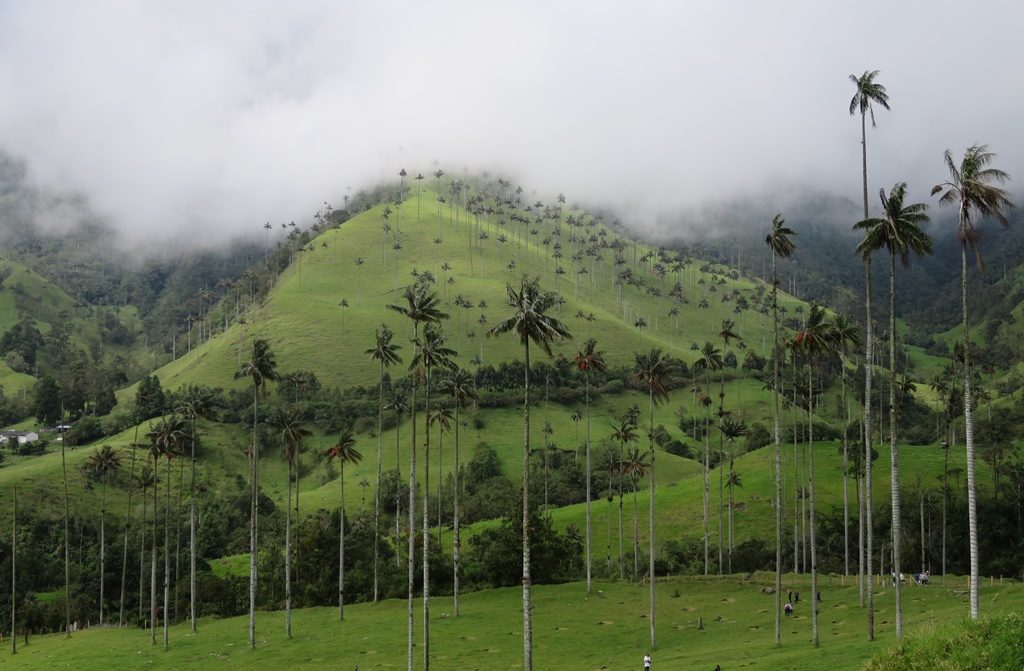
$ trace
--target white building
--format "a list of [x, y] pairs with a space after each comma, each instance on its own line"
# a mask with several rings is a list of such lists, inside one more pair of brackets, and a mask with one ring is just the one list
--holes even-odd
[[0, 431], [0, 443], [5, 443], [9, 441], [15, 441], [20, 444], [30, 443], [36, 441], [40, 438], [36, 432], [26, 431]]

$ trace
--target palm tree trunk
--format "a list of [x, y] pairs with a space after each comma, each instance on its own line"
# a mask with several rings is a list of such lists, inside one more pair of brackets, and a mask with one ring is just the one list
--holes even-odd
[[423, 510], [422, 519], [422, 553], [423, 597], [422, 601], [423, 611], [423, 657], [424, 671], [429, 671], [430, 654], [429, 647], [429, 608], [430, 604], [429, 597], [430, 592], [429, 579], [430, 575], [429, 566], [429, 547], [430, 543], [429, 520], [430, 471], [429, 466], [430, 444], [430, 368], [428, 365], [425, 369], [425, 439], [424, 462]]
[[165, 504], [164, 527], [165, 536], [164, 551], [164, 577], [163, 624], [163, 642], [165, 651], [169, 650], [169, 610], [170, 602], [169, 598], [170, 592], [170, 538], [169, 534], [170, 528], [170, 518], [171, 466], [171, 459], [167, 457], [167, 483], [165, 487]]
[[148, 519], [148, 496], [144, 488], [142, 492], [143, 504], [143, 509], [142, 522], [140, 526], [139, 585], [138, 618], [142, 622], [143, 614], [144, 598], [145, 576], [145, 532]]
[[638, 553], [639, 542], [638, 533], [638, 514], [637, 491], [637, 482], [633, 481], [633, 502], [634, 506], [633, 525], [633, 579], [638, 580], [638, 564], [639, 560]]
[[[704, 438], [704, 457], [703, 480], [703, 534], [704, 556], [704, 574], [706, 577], [709, 573], [709, 520], [710, 508], [709, 485], [709, 464], [710, 440], [708, 422], [709, 418], [706, 411], [705, 413], [703, 430]], [[706, 373], [706, 383], [705, 388], [710, 392], [710, 378]]]
[[121, 586], [119, 605], [119, 611], [118, 626], [122, 628], [125, 624], [124, 617], [124, 608], [126, 592], [129, 535], [132, 517], [132, 499], [134, 487], [134, 477], [136, 453], [136, 449], [135, 444], [138, 438], [138, 422], [135, 428], [135, 437], [132, 444], [132, 455], [128, 485], [128, 500], [126, 510], [123, 554], [122, 563]]
[[251, 488], [250, 531], [250, 560], [249, 599], [249, 649], [255, 649], [256, 645], [255, 630], [255, 619], [257, 588], [258, 528], [258, 477], [257, 454], [258, 450], [257, 405], [259, 387], [254, 383], [253, 410], [253, 444], [250, 456], [250, 484]]
[[374, 528], [373, 551], [373, 602], [378, 601], [379, 579], [379, 549], [380, 491], [382, 472], [382, 433], [383, 411], [383, 384], [384, 364], [381, 360], [380, 367], [378, 427], [377, 436], [376, 488], [374, 506]]
[[[408, 504], [408, 550], [407, 559], [408, 581], [407, 612], [407, 671], [413, 671], [414, 619], [413, 604], [415, 585], [415, 514], [416, 466], [416, 377], [414, 373], [411, 391], [411, 437]], [[418, 323], [414, 322], [414, 342], [413, 360], [417, 354], [415, 344], [418, 339]]]
[[776, 255], [772, 252], [772, 278], [773, 336], [773, 398], [775, 478], [776, 564], [775, 587], [775, 645], [781, 645], [781, 625], [782, 557], [782, 529], [783, 525], [782, 482], [781, 420], [780, 396], [779, 389], [780, 381], [778, 359], [779, 354], [778, 335], [778, 320], [776, 262]]
[[865, 572], [864, 549], [865, 532], [864, 513], [863, 478], [858, 474], [856, 481], [856, 487], [858, 514], [858, 580], [859, 604], [862, 609], [865, 605]]
[[69, 532], [69, 504], [66, 462], [66, 432], [62, 432], [61, 443], [62, 474], [64, 507], [64, 540], [65, 586], [65, 637], [69, 639], [71, 634], [70, 617], [70, 556], [69, 545], [70, 541]]
[[973, 620], [978, 620], [980, 613], [979, 583], [980, 567], [978, 540], [975, 466], [973, 399], [969, 321], [968, 315], [967, 270], [967, 246], [962, 244], [961, 265], [961, 290], [963, 319], [964, 357], [964, 408], [969, 528], [970, 575], [970, 615]]
[[532, 637], [530, 563], [529, 514], [529, 470], [530, 448], [530, 370], [529, 341], [524, 341], [524, 350], [525, 369], [524, 378], [524, 404], [523, 408], [524, 426], [524, 436], [522, 498], [523, 506], [522, 531], [522, 556], [523, 562], [522, 577], [523, 599], [523, 626], [524, 658], [523, 671], [532, 671]]
[[865, 366], [864, 433], [865, 460], [864, 465], [864, 484], [865, 530], [866, 540], [865, 549], [867, 560], [867, 607], [868, 641], [874, 640], [874, 604], [870, 565], [873, 550], [872, 497], [872, 428], [871, 420], [872, 395], [873, 335], [871, 311], [871, 258], [866, 261], [866, 305]]
[[895, 345], [895, 254], [891, 253], [890, 258], [889, 365], [890, 369], [889, 390], [889, 422], [891, 462], [891, 488], [893, 571], [896, 575], [895, 586], [895, 619], [896, 637], [898, 641], [902, 640], [903, 621], [902, 612], [901, 583], [899, 579], [901, 571], [901, 531], [899, 473], [899, 456], [896, 438], [896, 396], [895, 392], [896, 378]]
[[[870, 257], [865, 260], [865, 306], [866, 312], [865, 333], [865, 389], [864, 412], [865, 438], [865, 458], [864, 503], [865, 507], [866, 551], [869, 567], [872, 554], [872, 517], [871, 404], [873, 345], [871, 297], [871, 261]], [[865, 221], [869, 217], [867, 176], [866, 145], [866, 109], [861, 107], [863, 195], [863, 208]], [[867, 599], [868, 605], [867, 621], [869, 642], [874, 640], [874, 616], [873, 589], [869, 579]]]
[[190, 577], [190, 618], [192, 635], [197, 633], [196, 610], [197, 590], [196, 567], [197, 558], [196, 541], [196, 464], [195, 449], [196, 417], [192, 414], [192, 429], [190, 457], [191, 461], [190, 502], [190, 541], [189, 545], [190, 551], [189, 565]]
[[285, 540], [285, 610], [285, 632], [288, 639], [292, 638], [291, 624], [292, 620], [291, 615], [292, 590], [291, 569], [291, 517], [293, 470], [293, 463], [289, 458], [287, 477], [287, 494]]
[[590, 396], [590, 373], [587, 369], [585, 376], [586, 432], [585, 463], [586, 497], [586, 572], [587, 594], [592, 593], [592, 557], [591, 550], [592, 546], [591, 473]]
[[156, 645], [156, 618], [158, 609], [157, 604], [157, 566], [156, 561], [157, 553], [158, 509], [158, 484], [159, 462], [155, 456], [153, 470], [154, 476], [153, 495], [153, 527], [151, 537], [151, 565], [150, 588], [150, 623], [151, 645]]
[[172, 603], [175, 621], [177, 621], [177, 613], [178, 595], [180, 580], [180, 560], [181, 538], [182, 506], [184, 475], [184, 460], [179, 462], [179, 477], [178, 498], [175, 510], [176, 529], [175, 542], [174, 579], [174, 590], [175, 594]]
[[13, 503], [11, 535], [11, 625], [12, 654], [17, 654], [16, 602], [17, 598], [16, 570], [17, 548], [17, 489], [16, 484], [12, 489]]
[[[401, 568], [401, 507], [402, 497], [400, 487], [396, 487], [396, 504], [395, 527], [395, 549], [396, 567]], [[400, 430], [402, 417], [400, 411], [395, 411], [396, 423], [396, 472], [398, 476], [397, 481], [400, 485], [401, 482], [400, 463]]]
[[841, 365], [842, 401], [845, 410], [843, 430], [843, 504], [844, 514], [843, 518], [844, 536], [844, 576], [849, 577], [849, 507], [848, 484], [848, 440], [849, 408], [847, 398], [845, 356], [841, 356]]
[[460, 402], [455, 398], [454, 460], [453, 471], [454, 475], [453, 492], [453, 523], [454, 531], [453, 554], [453, 610], [455, 617], [459, 617], [459, 596], [461, 557], [460, 519], [459, 498], [460, 485], [459, 480], [460, 473], [459, 450], [459, 428]]
[[649, 402], [650, 406], [649, 429], [649, 455], [650, 467], [649, 500], [649, 615], [650, 642], [651, 648], [656, 648], [655, 619], [655, 485], [655, 455], [653, 438], [654, 418], [654, 405], [653, 388], [649, 385]]
[[618, 465], [618, 495], [619, 499], [618, 512], [618, 530], [619, 552], [619, 567], [620, 579], [624, 579], [625, 575], [623, 532], [623, 476], [624, 454], [624, 443], [620, 441], [620, 451]]
[[343, 621], [344, 617], [344, 570], [345, 562], [344, 558], [345, 524], [344, 481], [344, 458], [339, 458], [340, 466], [339, 491], [340, 502], [339, 511], [339, 570], [338, 587], [339, 621]]
[[813, 403], [814, 399], [813, 386], [813, 367], [809, 353], [808, 358], [808, 416], [809, 420], [808, 431], [809, 467], [808, 479], [809, 483], [809, 517], [810, 539], [811, 587], [812, 611], [812, 634], [814, 647], [819, 647], [818, 604], [817, 596], [818, 592], [817, 558], [815, 536], [815, 489], [814, 466], [813, 421]]
[[100, 519], [101, 525], [100, 532], [100, 563], [99, 586], [100, 590], [99, 605], [99, 625], [103, 626], [104, 621], [105, 573], [105, 504], [106, 480], [105, 474], [101, 490], [101, 515]]

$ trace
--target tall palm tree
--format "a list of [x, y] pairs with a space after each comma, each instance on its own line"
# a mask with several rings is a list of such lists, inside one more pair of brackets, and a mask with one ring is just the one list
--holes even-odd
[[189, 385], [183, 392], [178, 402], [177, 411], [182, 414], [190, 421], [191, 429], [189, 436], [190, 446], [191, 477], [190, 482], [190, 614], [191, 630], [193, 634], [197, 632], [196, 617], [196, 595], [197, 591], [196, 578], [196, 466], [195, 450], [197, 433], [196, 422], [198, 418], [209, 418], [212, 414], [215, 398], [213, 391], [207, 387], [193, 385]]
[[[844, 575], [849, 576], [849, 512], [848, 477], [850, 470], [848, 454], [848, 426], [850, 422], [846, 381], [847, 373], [846, 358], [849, 352], [859, 345], [859, 329], [854, 321], [845, 315], [836, 315], [831, 327], [835, 338], [837, 350], [841, 359], [840, 375], [842, 388], [842, 402], [844, 415], [842, 443], [843, 453], [843, 491], [844, 513]], [[858, 580], [862, 579], [859, 574]]]
[[808, 411], [809, 477], [809, 513], [811, 577], [812, 612], [812, 640], [815, 647], [819, 646], [818, 617], [818, 605], [816, 597], [818, 592], [817, 581], [815, 515], [815, 486], [813, 430], [814, 382], [814, 364], [817, 357], [835, 352], [835, 338], [827, 321], [824, 309], [817, 305], [812, 305], [808, 316], [803, 326], [793, 339], [794, 351], [802, 352], [807, 363], [807, 407]]
[[721, 419], [719, 427], [720, 432], [729, 445], [729, 473], [726, 480], [726, 484], [729, 488], [728, 525], [728, 536], [727, 540], [728, 556], [728, 573], [732, 574], [733, 532], [733, 509], [734, 485], [737, 478], [734, 468], [734, 440], [747, 434], [746, 426], [742, 420], [737, 420], [729, 416], [725, 416]]
[[285, 632], [287, 637], [291, 639], [292, 569], [292, 534], [291, 525], [293, 481], [296, 477], [296, 465], [302, 442], [311, 433], [302, 424], [302, 413], [295, 407], [276, 407], [268, 419], [268, 424], [277, 430], [282, 449], [282, 455], [287, 465], [287, 497], [285, 535]]
[[773, 365], [773, 401], [775, 480], [776, 554], [775, 607], [775, 645], [781, 644], [781, 627], [782, 605], [781, 601], [782, 581], [782, 527], [783, 523], [782, 494], [781, 418], [779, 360], [781, 353], [779, 339], [778, 290], [779, 280], [776, 268], [776, 259], [791, 257], [796, 248], [790, 237], [796, 236], [796, 232], [786, 226], [780, 213], [773, 217], [770, 233], [765, 237], [765, 242], [771, 251], [772, 289], [773, 339], [772, 361]]
[[459, 414], [461, 407], [478, 400], [474, 377], [469, 371], [457, 367], [441, 381], [440, 392], [450, 397], [454, 404], [454, 418], [453, 517], [454, 534], [453, 549], [453, 607], [455, 616], [459, 617], [459, 594], [461, 563], [460, 507], [459, 509], [460, 479], [459, 434], [460, 422]]
[[[880, 189], [880, 198], [882, 202], [883, 217], [866, 219], [856, 224], [853, 228], [864, 232], [864, 239], [858, 244], [857, 251], [866, 257], [885, 246], [890, 255], [889, 334], [889, 421], [891, 460], [891, 492], [893, 572], [899, 575], [901, 568], [901, 532], [899, 478], [899, 455], [896, 432], [896, 378], [895, 355], [896, 350], [895, 311], [895, 281], [896, 259], [898, 255], [904, 267], [909, 265], [912, 253], [921, 256], [931, 253], [934, 241], [920, 228], [930, 220], [925, 212], [927, 205], [922, 203], [904, 204], [907, 186], [903, 181], [894, 185], [888, 194]], [[901, 585], [899, 580], [894, 582], [896, 633], [897, 639], [902, 640], [902, 610]]]
[[[380, 491], [382, 472], [382, 440], [384, 407], [383, 390], [385, 369], [402, 361], [397, 352], [402, 347], [392, 342], [394, 333], [386, 324], [382, 324], [375, 332], [375, 345], [364, 353], [379, 363], [379, 402], [377, 442], [376, 476], [374, 510], [373, 571], [373, 599], [375, 603], [378, 599], [379, 549]], [[417, 179], [423, 179], [421, 174]]]
[[958, 235], [961, 245], [961, 293], [963, 330], [964, 414], [965, 422], [971, 577], [970, 582], [970, 613], [973, 620], [979, 618], [979, 581], [980, 561], [978, 553], [973, 408], [973, 372], [971, 362], [967, 283], [967, 249], [971, 248], [980, 262], [980, 222], [986, 218], [992, 219], [1004, 227], [1008, 225], [1007, 213], [1013, 207], [1005, 190], [997, 185], [1009, 180], [1008, 173], [990, 166], [996, 155], [989, 151], [987, 144], [968, 147], [958, 166], [947, 149], [943, 157], [950, 177], [932, 189], [932, 195], [940, 194], [939, 205], [955, 205], [958, 209]]
[[339, 489], [339, 567], [338, 590], [339, 620], [343, 620], [344, 612], [344, 568], [345, 564], [344, 557], [345, 538], [344, 469], [346, 463], [357, 464], [363, 459], [361, 453], [355, 449], [355, 439], [351, 431], [346, 429], [340, 435], [338, 440], [327, 452], [327, 458], [337, 458], [340, 466]]
[[104, 620], [105, 555], [105, 545], [106, 489], [111, 476], [119, 470], [121, 464], [119, 455], [108, 445], [104, 445], [90, 456], [86, 466], [89, 477], [100, 482], [101, 486], [100, 545], [99, 623], [102, 627]]
[[669, 399], [667, 380], [673, 366], [660, 349], [652, 349], [648, 354], [635, 354], [635, 365], [630, 377], [633, 381], [647, 387], [649, 398], [649, 466], [650, 470], [649, 489], [649, 549], [649, 613], [650, 643], [652, 648], [656, 647], [655, 624], [655, 573], [654, 568], [655, 546], [655, 465], [654, 442], [654, 408], [658, 404]]
[[249, 644], [250, 649], [255, 649], [255, 617], [257, 586], [259, 477], [258, 400], [267, 382], [277, 380], [276, 360], [267, 341], [263, 339], [255, 339], [253, 343], [251, 359], [242, 364], [241, 368], [234, 375], [235, 379], [250, 378], [253, 383], [253, 443], [249, 453], [250, 467], [250, 543]]
[[592, 497], [591, 490], [591, 478], [592, 474], [591, 459], [590, 386], [592, 374], [606, 372], [606, 366], [602, 352], [596, 349], [597, 345], [596, 340], [589, 338], [577, 353], [576, 358], [576, 364], [578, 369], [583, 372], [585, 381], [586, 433], [585, 462], [586, 496], [586, 561], [587, 593], [592, 591], [592, 556], [591, 549], [592, 545], [591, 506]]
[[[865, 261], [865, 386], [863, 416], [865, 429], [864, 496], [865, 504], [866, 552], [868, 557], [872, 557], [872, 490], [871, 401], [873, 349], [873, 327], [871, 301], [872, 285], [871, 277], [872, 273], [871, 259], [869, 256]], [[885, 86], [875, 81], [880, 71], [866, 71], [860, 76], [851, 74], [850, 79], [855, 87], [855, 93], [851, 99], [849, 108], [850, 116], [860, 112], [862, 137], [863, 213], [863, 219], [869, 219], [866, 146], [866, 120], [869, 115], [875, 127], [874, 104], [889, 110], [889, 98]], [[873, 589], [868, 589], [867, 618], [868, 640], [874, 640]]]
[[[410, 395], [411, 425], [411, 439], [409, 485], [408, 530], [408, 585], [407, 608], [408, 629], [407, 634], [407, 671], [413, 670], [413, 641], [414, 629], [413, 606], [415, 579], [415, 510], [416, 466], [416, 440], [417, 376], [413, 375]], [[420, 324], [429, 324], [436, 323], [449, 316], [438, 308], [440, 300], [435, 292], [431, 292], [425, 283], [418, 282], [404, 289], [403, 296], [404, 304], [388, 305], [388, 309], [395, 311], [412, 321], [414, 330], [413, 344], [415, 356], [418, 345]], [[425, 642], [425, 654], [429, 651]]]
[[[170, 521], [171, 460], [181, 454], [181, 449], [187, 435], [185, 431], [185, 421], [177, 414], [162, 417], [154, 428], [146, 434], [151, 443], [151, 453], [154, 458], [155, 471], [158, 462], [161, 457], [165, 459], [166, 467], [166, 475], [164, 521], [164, 567], [163, 642], [165, 651], [169, 649], [169, 620], [170, 568]], [[154, 532], [157, 506], [156, 489], [154, 485]], [[154, 584], [151, 589], [155, 590], [155, 541], [154, 544], [154, 565], [153, 570]]]
[[424, 670], [429, 669], [429, 611], [430, 601], [429, 578], [430, 574], [429, 567], [430, 522], [429, 507], [430, 483], [430, 433], [429, 420], [431, 416], [430, 396], [432, 371], [437, 368], [450, 370], [454, 368], [453, 358], [457, 353], [445, 346], [445, 338], [440, 329], [433, 324], [427, 324], [424, 328], [422, 336], [415, 343], [416, 350], [411, 363], [415, 376], [422, 376], [424, 382], [425, 400], [425, 410], [428, 422], [425, 428], [422, 533], [423, 608], [424, 652]]
[[626, 579], [626, 560], [623, 547], [623, 481], [626, 476], [626, 446], [636, 442], [637, 437], [636, 426], [631, 415], [624, 415], [620, 420], [611, 423], [611, 440], [618, 444], [618, 470], [616, 474], [618, 482], [618, 578]]
[[530, 395], [530, 341], [540, 347], [548, 356], [552, 356], [552, 343], [561, 339], [571, 337], [567, 327], [556, 318], [546, 313], [557, 304], [557, 293], [541, 291], [538, 280], [530, 280], [524, 277], [518, 290], [510, 285], [507, 286], [507, 302], [513, 314], [500, 322], [487, 332], [490, 337], [514, 331], [523, 347], [524, 357], [524, 404], [523, 409], [524, 433], [522, 499], [523, 503], [522, 532], [523, 570], [522, 575], [523, 601], [524, 671], [532, 671], [532, 640], [529, 517], [529, 481], [530, 425], [529, 401]]
[[[704, 443], [703, 498], [704, 575], [709, 575], [709, 526], [710, 504], [709, 488], [710, 452], [710, 437], [708, 427], [709, 417], [705, 416], [703, 433]], [[705, 373], [705, 387], [710, 393], [711, 385], [711, 373], [721, 369], [724, 364], [720, 351], [710, 342], [706, 342], [700, 352], [700, 356], [694, 364], [695, 368], [702, 368]], [[710, 408], [711, 398], [706, 396], [707, 400], [705, 407]]]

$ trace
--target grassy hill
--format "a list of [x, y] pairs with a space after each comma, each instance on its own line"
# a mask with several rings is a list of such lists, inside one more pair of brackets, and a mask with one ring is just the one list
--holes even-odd
[[[476, 355], [489, 365], [522, 357], [513, 338], [483, 339], [483, 332], [507, 314], [505, 285], [524, 275], [540, 277], [543, 288], [558, 291], [566, 301], [556, 314], [567, 323], [575, 338], [556, 347], [557, 352], [570, 357], [585, 338], [596, 337], [612, 365], [631, 365], [633, 352], [658, 346], [687, 361], [696, 358], [689, 344], [717, 341], [722, 319], [733, 318], [748, 347], [764, 354], [770, 346], [770, 320], [752, 309], [736, 312], [736, 295], [752, 304], [760, 281], [730, 277], [728, 267], [693, 261], [659, 277], [653, 257], [642, 265], [638, 259], [655, 250], [620, 236], [601, 224], [575, 228], [598, 240], [621, 240], [627, 263], [635, 278], [643, 278], [646, 286], [616, 286], [618, 272], [611, 247], [604, 247], [602, 258], [586, 256], [575, 264], [570, 261], [568, 212], [527, 228], [497, 215], [474, 216], [459, 208], [438, 208], [435, 195], [426, 190], [405, 203], [400, 224], [393, 212], [387, 219], [392, 229], [386, 240], [382, 230], [386, 205], [377, 205], [314, 239], [281, 276], [266, 301], [220, 334], [156, 372], [166, 388], [192, 383], [226, 387], [238, 384], [231, 379], [253, 338], [269, 339], [282, 370], [312, 370], [325, 385], [373, 384], [378, 369], [364, 352], [372, 343], [374, 329], [382, 322], [392, 325], [408, 356], [411, 326], [386, 305], [400, 302], [402, 288], [413, 280], [412, 271], [433, 273], [445, 309], [453, 316], [444, 326], [462, 367]], [[687, 304], [666, 296], [676, 281], [684, 288]], [[553, 239], [561, 228], [562, 260], [556, 260]], [[784, 295], [781, 301], [788, 311], [800, 309], [801, 303]], [[456, 306], [459, 295], [474, 307], [469, 309]], [[595, 316], [593, 321], [577, 318], [578, 313]], [[672, 307], [679, 307], [679, 317], [668, 316]], [[397, 230], [400, 249], [393, 249]], [[702, 297], [708, 301], [707, 308], [699, 307]], [[647, 326], [634, 326], [641, 317]], [[344, 298], [350, 307], [338, 306]]]
[[[257, 622], [258, 650], [247, 649], [247, 617], [199, 621], [199, 635], [189, 636], [187, 623], [171, 628], [171, 651], [150, 645], [148, 633], [137, 629], [93, 629], [77, 632], [69, 641], [58, 635], [34, 637], [28, 647], [20, 646], [18, 656], [0, 655], [0, 669], [102, 671], [135, 669], [142, 665], [180, 669], [218, 668], [233, 669], [400, 669], [405, 667], [405, 600], [348, 606], [344, 623], [338, 623], [336, 608], [302, 609], [294, 613], [294, 639], [284, 638], [282, 613], [260, 613]], [[825, 581], [822, 585], [821, 648], [812, 649], [810, 613], [801, 601], [794, 616], [784, 621], [782, 647], [776, 647], [772, 639], [773, 597], [760, 592], [774, 577], [756, 574], [752, 579], [669, 579], [657, 582], [658, 648], [651, 652], [654, 668], [727, 669], [810, 671], [825, 668], [842, 671], [859, 669], [894, 642], [892, 591], [880, 587], [876, 600], [876, 642], [865, 642], [864, 610], [859, 608], [856, 585]], [[646, 585], [598, 582], [589, 598], [582, 583], [540, 586], [534, 588], [534, 661], [538, 668], [576, 670], [638, 668], [648, 646]], [[435, 667], [445, 669], [519, 669], [522, 658], [521, 613], [517, 588], [472, 593], [461, 598], [461, 617], [450, 617], [450, 599], [434, 597], [430, 643]], [[950, 580], [948, 585], [906, 590], [904, 599], [905, 635], [911, 643], [941, 623], [959, 618], [967, 608], [961, 580]], [[1018, 583], [983, 587], [982, 608], [988, 614], [1005, 614], [1024, 608], [1024, 589]], [[783, 585], [808, 595], [809, 581], [787, 575]]]

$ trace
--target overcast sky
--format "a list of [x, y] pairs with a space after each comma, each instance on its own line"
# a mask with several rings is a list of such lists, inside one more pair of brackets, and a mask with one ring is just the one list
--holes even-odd
[[947, 146], [958, 154], [970, 143], [990, 143], [1004, 169], [1024, 181], [1020, 37], [1024, 4], [1012, 2], [800, 2], [530, 2], [337, 2], [0, 1], [0, 147], [27, 160], [33, 180], [43, 187], [85, 194], [97, 210], [126, 231], [177, 237], [200, 233], [215, 240], [246, 231], [259, 232], [263, 221], [306, 220], [323, 200], [339, 202], [347, 187], [359, 188], [405, 168], [411, 171], [478, 169], [506, 172], [546, 195], [564, 191], [571, 199], [620, 206], [634, 225], [650, 224], [658, 215], [712, 200], [795, 187], [818, 187], [857, 199], [860, 193], [859, 123], [847, 113], [853, 89], [847, 75], [878, 68], [891, 96], [892, 112], [881, 111], [868, 139], [872, 194], [898, 180], [909, 181], [914, 199], [927, 199], [927, 188], [944, 177], [941, 156]]

